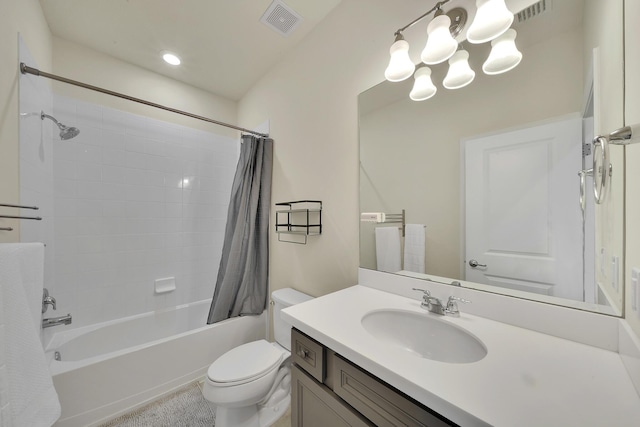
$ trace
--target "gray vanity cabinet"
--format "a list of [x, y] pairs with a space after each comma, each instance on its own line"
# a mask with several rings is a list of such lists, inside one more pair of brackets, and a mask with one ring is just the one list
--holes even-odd
[[319, 383], [298, 367], [294, 365], [292, 369], [292, 384], [291, 388], [292, 408], [292, 427], [298, 426], [303, 427], [366, 427], [373, 426], [358, 413], [344, 404], [331, 390]]
[[292, 335], [292, 385], [291, 389], [292, 407], [292, 427], [357, 426], [411, 426], [442, 427], [456, 425], [363, 370], [351, 362], [293, 328]]

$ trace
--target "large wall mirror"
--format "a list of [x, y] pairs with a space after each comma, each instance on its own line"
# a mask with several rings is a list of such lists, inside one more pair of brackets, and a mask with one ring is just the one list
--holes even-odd
[[[606, 185], [606, 199], [601, 204], [594, 203], [593, 178], [579, 173], [592, 168], [594, 155], [601, 155], [592, 145], [593, 135], [606, 134], [623, 125], [623, 0], [544, 0], [546, 10], [512, 26], [517, 32], [516, 44], [524, 57], [515, 69], [503, 74], [487, 76], [482, 72], [482, 64], [490, 52], [490, 44], [473, 45], [465, 42], [470, 64], [477, 74], [471, 85], [452, 91], [441, 86], [448, 67], [446, 63], [432, 66], [432, 78], [438, 90], [434, 98], [418, 102], [409, 99], [413, 78], [395, 84], [385, 81], [359, 95], [359, 132], [360, 132], [360, 212], [386, 214], [386, 223], [381, 216], [360, 220], [360, 267], [450, 283], [457, 280], [463, 286], [613, 315], [621, 315], [623, 294], [623, 147], [610, 147], [611, 175]], [[426, 36], [426, 26], [417, 25], [403, 34], [411, 46], [410, 54], [416, 64]], [[391, 227], [400, 234], [400, 264], [389, 267], [385, 259], [397, 245], [384, 241], [390, 237], [379, 229]], [[424, 248], [411, 247], [411, 256], [423, 257], [416, 267], [415, 262], [406, 263], [404, 255], [407, 239], [415, 241], [415, 230], [424, 229]], [[414, 235], [403, 237], [399, 224], [389, 219], [403, 212]], [[516, 13], [523, 1], [506, 3]]]

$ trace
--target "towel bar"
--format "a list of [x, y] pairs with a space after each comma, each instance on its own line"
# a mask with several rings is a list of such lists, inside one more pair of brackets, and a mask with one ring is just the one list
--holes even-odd
[[14, 205], [12, 205], [14, 204], [0, 204], [0, 207], [17, 208], [26, 209], [39, 210], [39, 207], [35, 206]]
[[40, 217], [19, 216], [2, 215], [0, 215], [0, 218], [18, 219], [37, 220], [42, 220], [42, 218]]
[[0, 231], [13, 231], [13, 228], [11, 227], [0, 227]]

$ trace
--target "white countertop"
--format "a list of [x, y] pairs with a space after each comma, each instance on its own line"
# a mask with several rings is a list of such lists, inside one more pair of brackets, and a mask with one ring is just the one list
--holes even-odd
[[[640, 426], [640, 399], [617, 353], [563, 339], [464, 313], [464, 305], [460, 305], [461, 316], [457, 318], [426, 313], [417, 300], [359, 285], [284, 309], [283, 316], [293, 326], [423, 404], [462, 426], [493, 426], [497, 427], [602, 426]], [[418, 357], [404, 350], [390, 346], [370, 335], [361, 324], [362, 318], [368, 311], [390, 309], [410, 311], [458, 325], [480, 339], [489, 351], [478, 363], [451, 364]]]

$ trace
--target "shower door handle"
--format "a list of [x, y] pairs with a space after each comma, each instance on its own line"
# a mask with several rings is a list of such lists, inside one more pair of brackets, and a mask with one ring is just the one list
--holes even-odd
[[486, 268], [488, 266], [485, 264], [480, 264], [477, 260], [473, 259], [468, 262], [469, 266], [473, 268], [478, 268], [478, 267], [482, 268]]

